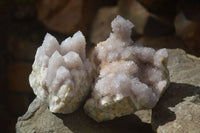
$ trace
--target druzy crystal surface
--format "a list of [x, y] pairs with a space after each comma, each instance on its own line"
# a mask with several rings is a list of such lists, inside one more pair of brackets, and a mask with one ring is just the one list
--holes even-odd
[[34, 92], [39, 99], [48, 103], [49, 104], [49, 108], [51, 112], [60, 113], [70, 113], [77, 109], [82, 101], [83, 101], [88, 94], [90, 89], [91, 81], [92, 66], [90, 62], [86, 57], [85, 49], [86, 43], [85, 38], [80, 31], [79, 31], [72, 36], [66, 39], [59, 45], [59, 44], [55, 37], [47, 33], [45, 37], [42, 45], [38, 48], [36, 53], [35, 60], [32, 67], [32, 72], [29, 77], [29, 81], [32, 88]]
[[154, 107], [158, 101], [161, 95], [164, 91], [168, 85], [169, 81], [169, 76], [168, 71], [166, 66], [168, 55], [166, 49], [161, 49], [157, 51], [152, 48], [145, 47], [138, 43], [134, 43], [131, 38], [131, 32], [134, 25], [128, 20], [126, 20], [120, 16], [118, 16], [111, 22], [112, 32], [109, 37], [105, 41], [98, 43], [95, 49], [96, 56], [100, 63], [99, 75], [96, 81], [95, 85], [93, 89], [91, 98], [87, 101], [84, 107], [86, 113], [95, 120], [99, 122], [114, 119], [114, 118], [134, 113], [136, 111], [142, 109], [149, 109]]

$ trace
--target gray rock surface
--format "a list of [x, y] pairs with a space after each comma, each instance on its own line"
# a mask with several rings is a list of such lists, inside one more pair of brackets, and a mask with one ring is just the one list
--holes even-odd
[[170, 56], [169, 58], [168, 67], [170, 74], [170, 78], [171, 84], [169, 88], [168, 88], [159, 102], [152, 112], [152, 124], [154, 129], [159, 133], [199, 133], [200, 131], [200, 75], [200, 58], [195, 57], [191, 55], [187, 55], [184, 51], [177, 49], [175, 50], [168, 50]]
[[18, 121], [16, 125], [16, 132], [19, 133], [73, 133], [122, 133], [126, 132], [127, 133], [131, 133], [135, 130], [135, 133], [153, 133], [152, 129], [150, 124], [143, 123], [138, 117], [134, 115], [130, 115], [125, 117], [123, 117], [110, 121], [99, 123], [96, 122], [90, 118], [86, 115], [85, 114], [82, 109], [80, 109], [71, 114], [64, 115], [62, 114], [56, 115], [50, 112], [47, 104], [43, 103], [39, 100], [35, 99], [30, 105], [28, 110], [23, 116], [18, 118]]
[[71, 133], [70, 129], [64, 125], [62, 120], [57, 118], [56, 115], [52, 114], [48, 109], [48, 107], [47, 103], [42, 103], [39, 99], [35, 99], [30, 105], [27, 112], [21, 117], [18, 118], [18, 121], [16, 127], [16, 132], [19, 133], [28, 133], [26, 132], [32, 133], [36, 133], [41, 132], [45, 133], [54, 132], [65, 133], [63, 132], [70, 133]]
[[172, 82], [170, 86], [166, 91], [157, 106], [153, 109], [151, 121], [151, 110], [145, 111], [144, 110], [134, 113], [137, 115], [131, 115], [124, 117], [105, 122], [99, 123], [96, 122], [84, 114], [82, 107], [78, 110], [71, 114], [65, 115], [56, 115], [50, 112], [46, 104], [41, 102], [37, 98], [33, 101], [25, 115], [19, 118], [16, 125], [16, 129], [17, 133], [34, 132], [36, 133], [41, 132], [47, 132], [72, 133], [70, 132], [79, 133], [86, 133], [90, 132], [101, 133], [110, 133], [115, 132], [119, 133], [122, 132], [147, 133], [152, 133], [152, 130], [150, 124], [146, 124], [152, 122], [154, 129], [159, 133], [170, 133], [174, 132], [179, 133], [200, 133], [200, 97], [199, 99], [200, 90], [198, 86], [200, 85], [200, 59], [190, 55], [187, 55], [183, 50], [177, 49], [171, 49], [173, 50], [168, 50], [169, 54], [168, 67], [170, 73], [170, 77]]
[[149, 110], [140, 110], [135, 112], [134, 114], [139, 117], [140, 120], [145, 123], [149, 123], [150, 125], [151, 121], [152, 109], [147, 109]]

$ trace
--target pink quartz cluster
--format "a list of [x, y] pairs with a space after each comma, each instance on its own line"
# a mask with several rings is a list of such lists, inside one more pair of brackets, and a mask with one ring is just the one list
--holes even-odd
[[95, 49], [96, 54], [97, 58], [100, 62], [100, 73], [92, 93], [92, 97], [87, 101], [84, 108], [86, 113], [98, 122], [111, 119], [125, 115], [133, 113], [137, 110], [153, 108], [156, 104], [167, 86], [169, 82], [169, 76], [168, 71], [166, 65], [168, 54], [166, 49], [161, 49], [157, 51], [152, 48], [144, 47], [138, 43], [134, 43], [131, 38], [131, 32], [134, 25], [128, 20], [126, 20], [120, 16], [117, 16], [112, 22], [112, 32], [107, 40], [102, 42], [98, 43]]

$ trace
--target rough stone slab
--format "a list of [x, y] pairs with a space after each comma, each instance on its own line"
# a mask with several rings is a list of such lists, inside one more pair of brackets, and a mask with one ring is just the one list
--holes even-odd
[[141, 121], [145, 123], [149, 123], [150, 125], [151, 121], [152, 109], [147, 109], [149, 110], [140, 110], [135, 112], [134, 114], [139, 117]]
[[184, 51], [179, 49], [173, 50], [168, 50], [170, 56], [168, 63], [168, 67], [170, 74], [170, 78], [171, 84], [157, 105], [152, 112], [152, 124], [154, 128], [157, 133], [199, 133], [200, 131], [200, 75], [200, 58], [195, 57], [191, 55], [187, 55]]
[[96, 12], [102, 2], [98, 1], [90, 0], [77, 0], [79, 1], [73, 0], [53, 0], [55, 1], [47, 0], [41, 0], [41, 1], [37, 3], [37, 10], [38, 14], [37, 16], [39, 21], [40, 21], [49, 29], [63, 33], [72, 34], [76, 32], [77, 30], [81, 30], [84, 34], [87, 34], [88, 28], [95, 15]]
[[50, 112], [47, 106], [47, 104], [43, 103], [37, 99], [35, 99], [30, 105], [28, 110], [24, 116], [18, 118], [18, 121], [16, 127], [16, 132], [19, 133], [50, 133], [83, 133], [124, 133], [124, 132], [128, 133], [132, 133], [133, 131], [136, 133], [153, 133], [152, 129], [150, 124], [142, 123], [140, 119], [136, 116], [135, 115], [131, 115], [124, 117], [119, 118], [114, 120], [100, 123], [98, 123], [93, 120], [86, 115], [85, 114], [82, 109], [80, 109], [71, 114], [66, 115], [60, 114], [56, 115]]
[[38, 99], [36, 98], [30, 105], [28, 110], [23, 116], [18, 118], [18, 121], [16, 127], [16, 132], [19, 133], [28, 133], [26, 132], [33, 133], [52, 133], [56, 132], [61, 133], [71, 133], [70, 129], [64, 125], [62, 120], [57, 118], [56, 115], [52, 114], [48, 109], [48, 108], [47, 104], [43, 103]]
[[199, 99], [200, 90], [198, 86], [200, 85], [200, 59], [196, 57], [186, 54], [183, 50], [177, 49], [168, 50], [169, 53], [168, 68], [170, 72], [170, 77], [172, 82], [170, 86], [165, 93], [158, 104], [153, 110], [152, 115], [153, 113], [152, 121], [150, 115], [150, 111], [135, 112], [139, 116], [132, 115], [101, 123], [97, 123], [83, 113], [82, 108], [72, 114], [64, 115], [56, 115], [51, 113], [45, 103], [42, 103], [36, 99], [33, 101], [25, 115], [19, 118], [16, 127], [17, 133], [34, 132], [50, 132], [69, 133], [73, 132], [78, 133], [92, 132], [101, 133], [123, 132], [148, 133], [152, 132], [150, 125], [145, 123], [141, 122], [141, 120], [148, 123], [151, 120], [154, 128], [159, 133], [176, 133], [188, 133], [186, 132], [195, 133], [200, 133], [200, 97]]

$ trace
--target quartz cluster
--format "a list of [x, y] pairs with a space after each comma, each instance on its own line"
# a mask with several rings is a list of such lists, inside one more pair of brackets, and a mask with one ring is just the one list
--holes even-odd
[[45, 101], [49, 104], [49, 108], [51, 112], [60, 113], [70, 113], [77, 109], [82, 101], [85, 99], [89, 92], [92, 80], [91, 76], [92, 72], [92, 66], [90, 62], [86, 57], [85, 49], [86, 45], [85, 38], [80, 31], [79, 31], [72, 36], [66, 39], [59, 45], [59, 44], [55, 37], [47, 33], [45, 37], [42, 45], [38, 48], [36, 53], [35, 60], [32, 67], [32, 72], [29, 77], [29, 81], [32, 88], [34, 92], [40, 100]]
[[[93, 86], [91, 97], [86, 102], [84, 106], [85, 112], [91, 117], [98, 122], [114, 119], [114, 118], [134, 113], [135, 111], [143, 109], [149, 109], [154, 107], [165, 90], [169, 83], [169, 75], [167, 67], [166, 68], [168, 55], [166, 49], [161, 49], [157, 51], [152, 48], [145, 47], [138, 43], [134, 43], [131, 38], [132, 29], [134, 25], [128, 20], [126, 20], [120, 16], [118, 16], [111, 22], [112, 31], [113, 31], [105, 41], [98, 43], [94, 50], [92, 59], [93, 63], [90, 62], [86, 57], [86, 50], [85, 52], [86, 43], [85, 39], [81, 32], [79, 31], [72, 36], [66, 39], [59, 45], [58, 41], [51, 35], [47, 33], [44, 39], [43, 45], [39, 47], [36, 53], [35, 60], [32, 66], [33, 70], [29, 78], [30, 84], [34, 92], [40, 100], [45, 101], [48, 103], [50, 111], [57, 113], [70, 113], [74, 111], [79, 107], [81, 102], [83, 102], [90, 91], [91, 86]], [[96, 80], [94, 87], [92, 82], [95, 78]]]
[[134, 25], [128, 20], [126, 20], [120, 16], [118, 16], [111, 22], [112, 32], [107, 40], [97, 44], [95, 51], [97, 58], [100, 62], [99, 76], [96, 81], [95, 85], [93, 89], [91, 98], [87, 101], [84, 107], [85, 112], [91, 117], [98, 122], [114, 119], [114, 118], [134, 113], [136, 111], [142, 109], [149, 109], [154, 107], [158, 101], [160, 97], [169, 83], [169, 75], [168, 70], [166, 66], [168, 54], [166, 49], [161, 49], [157, 51], [152, 48], [145, 47], [138, 43], [134, 43], [131, 38], [131, 32]]

